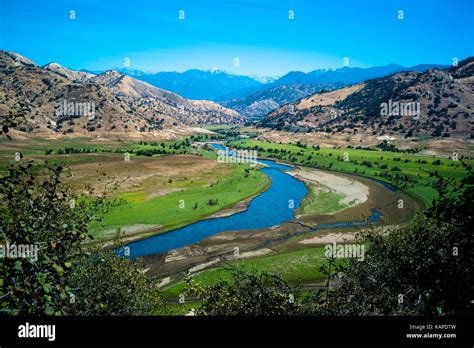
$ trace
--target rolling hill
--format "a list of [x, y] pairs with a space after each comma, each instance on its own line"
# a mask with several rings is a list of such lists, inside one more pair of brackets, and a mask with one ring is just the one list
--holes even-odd
[[152, 86], [144, 82], [114, 71], [108, 71], [99, 75], [71, 70], [53, 62], [42, 67], [16, 53], [0, 51], [0, 111], [3, 116], [13, 112], [18, 114], [18, 130], [26, 132], [38, 132], [42, 131], [61, 134], [100, 132], [151, 132], [176, 127], [206, 123], [238, 123], [246, 121], [244, 117], [213, 102], [188, 100], [178, 95]]
[[407, 71], [395, 73], [389, 76], [374, 79], [335, 91], [319, 93], [284, 106], [267, 115], [261, 122], [260, 126], [295, 132], [308, 132], [317, 131], [331, 133], [335, 132], [348, 134], [363, 133], [374, 135], [400, 135], [408, 137], [415, 136], [452, 137], [471, 138], [472, 134], [474, 110], [474, 58], [468, 58], [455, 67], [441, 70], [431, 69], [424, 72]]
[[240, 98], [232, 99], [219, 103], [227, 108], [232, 109], [249, 118], [255, 120], [260, 120], [263, 116], [285, 104], [301, 99], [322, 90], [331, 90], [343, 85], [336, 83], [318, 83], [316, 84], [294, 84], [276, 85], [270, 88], [258, 90], [251, 94]]
[[95, 74], [87, 72], [71, 70], [57, 63], [52, 62], [42, 67], [45, 69], [56, 73], [66, 78], [67, 79], [80, 82], [85, 82], [95, 76]]

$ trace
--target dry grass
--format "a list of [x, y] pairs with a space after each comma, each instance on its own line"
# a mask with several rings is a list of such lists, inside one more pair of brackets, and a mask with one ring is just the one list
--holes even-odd
[[336, 102], [344, 99], [351, 94], [356, 92], [363, 88], [365, 84], [358, 84], [353, 86], [352, 86], [325, 93], [319, 94], [315, 94], [307, 98], [303, 99], [295, 105], [297, 109], [304, 109], [309, 108], [315, 106], [333, 106]]

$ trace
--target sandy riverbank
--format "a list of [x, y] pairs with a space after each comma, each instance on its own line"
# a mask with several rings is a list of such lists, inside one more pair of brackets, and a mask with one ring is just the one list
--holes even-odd
[[295, 167], [289, 174], [305, 182], [315, 185], [316, 188], [324, 188], [343, 196], [343, 197], [339, 202], [339, 204], [350, 207], [366, 202], [369, 195], [369, 187], [354, 179], [316, 169]]

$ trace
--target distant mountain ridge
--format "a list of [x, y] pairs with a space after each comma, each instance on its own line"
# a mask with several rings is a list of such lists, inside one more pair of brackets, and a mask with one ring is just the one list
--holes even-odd
[[260, 120], [263, 116], [285, 104], [307, 97], [307, 96], [323, 90], [331, 90], [345, 86], [341, 83], [323, 83], [305, 84], [291, 83], [293, 84], [275, 85], [273, 83], [271, 88], [259, 89], [249, 95], [239, 98], [228, 100], [230, 101], [218, 102], [222, 105], [238, 112], [248, 117], [253, 120]]
[[[434, 64], [426, 64], [407, 67], [395, 64], [390, 64], [385, 66], [367, 68], [345, 67], [334, 69], [319, 69], [306, 73], [299, 71], [292, 71], [279, 78], [273, 77], [262, 77], [231, 74], [217, 69], [209, 70], [192, 69], [182, 72], [165, 72], [151, 73], [128, 67], [119, 68], [115, 70], [128, 76], [141, 80], [161, 89], [167, 90], [189, 99], [200, 99], [216, 101], [223, 106], [234, 110], [249, 118], [257, 120], [286, 103], [295, 101], [325, 89], [330, 90], [369, 79], [384, 76], [401, 71], [423, 71], [429, 68], [445, 68], [446, 66]], [[96, 73], [102, 72], [83, 70], [83, 72]]]
[[220, 99], [219, 103], [224, 106], [237, 111], [243, 115], [255, 120], [259, 120], [270, 112], [287, 103], [290, 103], [309, 96], [323, 90], [331, 90], [356, 83], [364, 81], [368, 79], [380, 77], [403, 71], [413, 71], [420, 72], [430, 68], [447, 68], [443, 65], [429, 64], [418, 65], [411, 67], [405, 67], [395, 64], [390, 64], [385, 66], [368, 68], [345, 67], [333, 70], [321, 69], [306, 73], [298, 71], [293, 71], [283, 76], [271, 84], [249, 88], [235, 92]]
[[189, 99], [196, 99], [217, 100], [220, 96], [250, 87], [262, 86], [262, 83], [251, 77], [242, 75], [235, 75], [219, 70], [203, 70], [193, 69], [182, 72], [169, 72], [147, 73], [138, 70], [127, 68], [120, 68], [118, 71], [129, 76], [137, 78], [156, 87], [171, 91]]
[[409, 67], [405, 67], [401, 65], [393, 64], [389, 64], [389, 65], [365, 68], [353, 67], [344, 67], [332, 70], [322, 69], [316, 70], [306, 73], [298, 71], [289, 72], [273, 83], [279, 85], [297, 83], [304, 83], [309, 84], [338, 82], [339, 83], [351, 84], [361, 82], [368, 79], [380, 77], [392, 74], [396, 72], [405, 71], [412, 71], [421, 72], [433, 68], [443, 69], [448, 67], [447, 65], [431, 64], [422, 64]]

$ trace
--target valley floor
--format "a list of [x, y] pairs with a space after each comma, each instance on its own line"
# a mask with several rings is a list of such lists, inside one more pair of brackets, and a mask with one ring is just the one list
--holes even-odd
[[[464, 164], [473, 166], [474, 160], [452, 161], [447, 154], [458, 149], [431, 143], [416, 153], [382, 151], [374, 146], [370, 149], [355, 149], [357, 140], [353, 138], [348, 142], [342, 139], [314, 137], [304, 146], [296, 145], [297, 141], [308, 140], [310, 136], [300, 135], [282, 137], [273, 132], [258, 134], [259, 130], [242, 128], [242, 132], [251, 138], [230, 139], [230, 147], [258, 150], [258, 156], [293, 166], [289, 173], [306, 184], [308, 193], [292, 221], [264, 229], [222, 232], [192, 245], [162, 253], [143, 257], [147, 274], [160, 280], [163, 293], [171, 303], [175, 303], [184, 286], [182, 279], [186, 272], [193, 274], [196, 280], [208, 284], [230, 278], [230, 269], [259, 270], [278, 273], [288, 282], [300, 281], [309, 288], [321, 286], [324, 276], [318, 268], [328, 262], [324, 255], [324, 246], [333, 243], [351, 243], [356, 241], [360, 232], [372, 227], [386, 234], [393, 227], [408, 223], [416, 213], [428, 206], [435, 194], [436, 177], [433, 173], [459, 180], [465, 175]], [[94, 224], [89, 232], [101, 243], [112, 241], [119, 228], [122, 234], [122, 243], [169, 231], [206, 218], [228, 216], [245, 210], [252, 199], [271, 184], [269, 178], [256, 168], [239, 164], [218, 163], [215, 152], [205, 143], [227, 139], [218, 133], [208, 133], [171, 140], [88, 138], [59, 138], [54, 141], [34, 137], [0, 141], [0, 170], [5, 171], [8, 165], [15, 164], [15, 153], [22, 152], [21, 161], [48, 161], [61, 163], [70, 168], [71, 175], [65, 180], [73, 189], [83, 192], [86, 183], [98, 190], [105, 190], [114, 201], [111, 211], [104, 216], [102, 224]], [[352, 224], [365, 221], [375, 212], [384, 218], [370, 226]], [[472, 145], [461, 144], [458, 151], [468, 158], [472, 155]], [[191, 304], [176, 306], [176, 313], [184, 314]], [[343, 153], [348, 153], [350, 161], [342, 160]]]
[[[334, 222], [354, 222], [371, 215], [370, 209], [375, 208], [384, 215], [384, 221], [373, 226], [385, 232], [395, 225], [407, 223], [415, 213], [421, 209], [422, 205], [412, 198], [401, 193], [390, 191], [384, 185], [372, 180], [350, 175], [335, 174], [305, 167], [295, 168], [294, 173], [310, 187], [318, 192], [324, 184], [324, 190], [331, 192], [341, 192], [331, 203], [325, 204], [326, 210], [323, 214], [317, 205], [312, 213], [305, 201], [299, 211], [308, 210], [306, 214], [297, 214], [295, 220], [266, 229], [242, 231], [225, 231], [191, 246], [174, 250], [168, 253], [144, 257], [149, 274], [163, 280], [162, 286], [171, 301], [178, 295], [185, 285], [180, 281], [186, 272], [194, 274], [196, 281], [211, 284], [223, 279], [230, 279], [230, 270], [234, 268], [248, 270], [253, 269], [278, 273], [287, 281], [301, 281], [315, 287], [323, 281], [324, 275], [317, 269], [328, 261], [324, 255], [324, 246], [333, 243], [354, 242], [360, 232], [366, 230], [369, 226], [359, 226], [318, 228], [319, 225]], [[407, 201], [403, 211], [398, 208], [397, 203], [401, 196]], [[358, 195], [360, 201], [355, 203], [352, 195]], [[352, 202], [345, 206], [340, 202]], [[341, 189], [341, 183], [347, 185]], [[317, 174], [322, 174], [320, 181]], [[331, 210], [328, 206], [336, 209]]]

